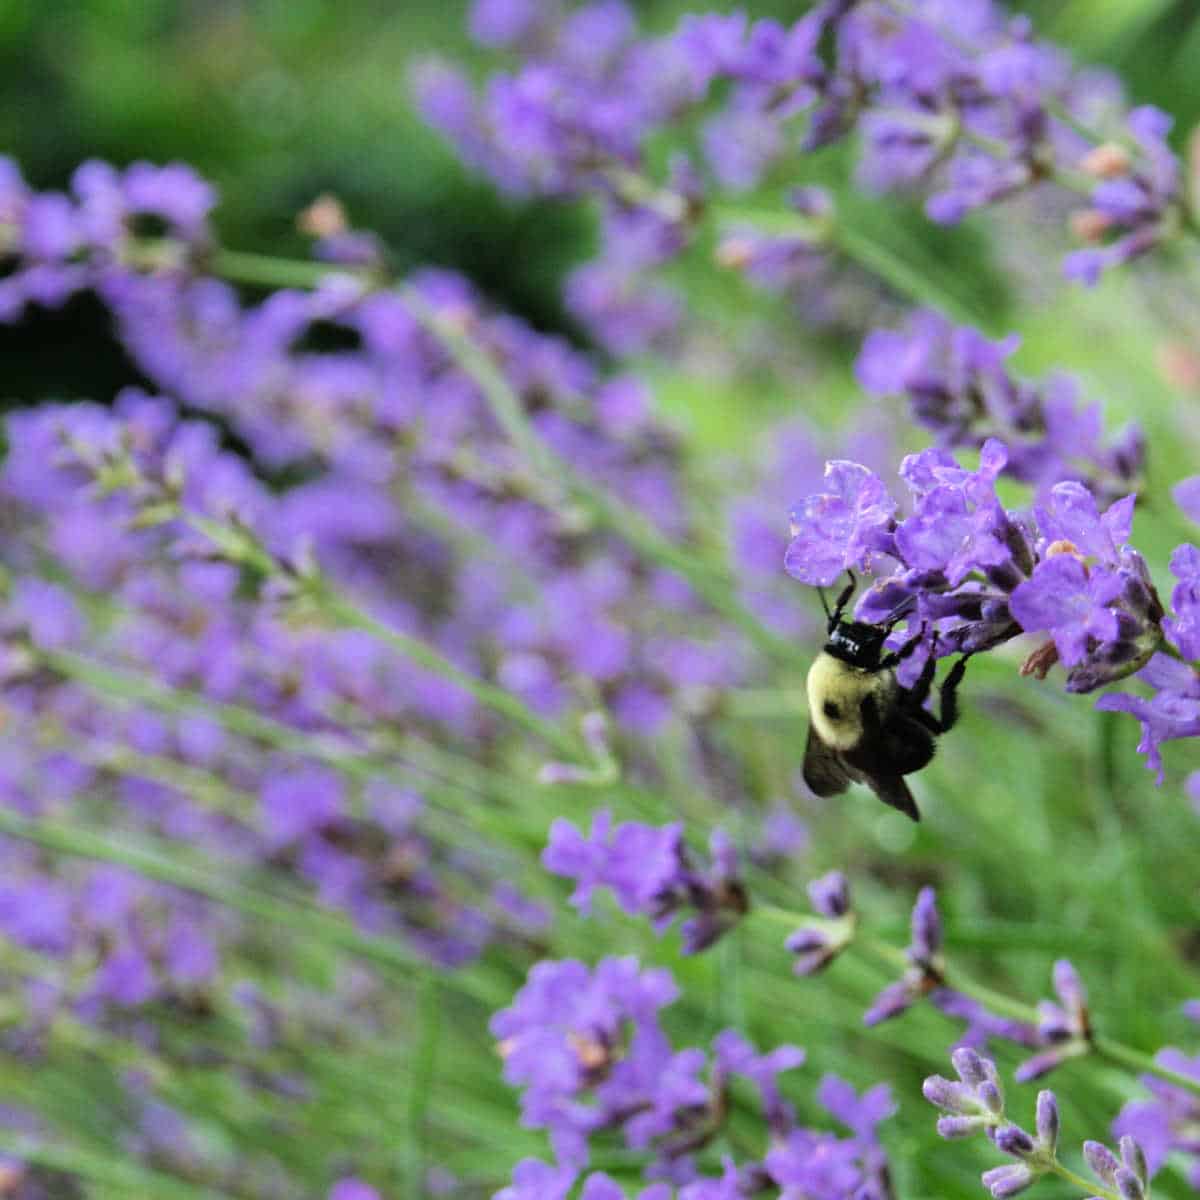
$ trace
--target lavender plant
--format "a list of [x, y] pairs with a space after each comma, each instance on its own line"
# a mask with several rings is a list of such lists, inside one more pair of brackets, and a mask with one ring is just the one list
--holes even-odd
[[[505, 1200], [868, 1200], [977, 1195], [969, 1143], [985, 1146], [990, 1194], [1012, 1195], [1051, 1175], [1104, 1200], [1196, 1187], [1197, 1062], [1173, 1046], [1172, 1005], [1194, 994], [1192, 810], [1145, 780], [1111, 711], [1138, 717], [1146, 763], [1174, 785], [1160, 746], [1197, 735], [1197, 548], [1178, 539], [1165, 491], [1196, 515], [1189, 422], [1148, 403], [1122, 431], [1107, 414], [1135, 374], [1039, 375], [1049, 334], [1027, 313], [1004, 338], [912, 244], [877, 238], [915, 194], [936, 226], [966, 221], [1042, 275], [1060, 224], [1085, 245], [1064, 258], [1066, 276], [1102, 287], [1118, 358], [1147, 361], [1122, 288], [1155, 269], [1186, 288], [1196, 215], [1166, 114], [1137, 103], [994, 4], [830, 0], [791, 22], [714, 11], [647, 35], [621, 0], [476, 0], [470, 35], [503, 65], [478, 89], [446, 61], [416, 68], [419, 103], [464, 159], [511, 195], [597, 203], [600, 256], [575, 268], [562, 298], [604, 357], [537, 329], [449, 270], [392, 271], [386, 246], [325, 195], [297, 215], [312, 255], [288, 260], [223, 244], [214, 186], [186, 165], [82, 163], [63, 192], [34, 186], [0, 159], [0, 320], [23, 330], [86, 295], [102, 305], [138, 379], [85, 402], [23, 394], [6, 420], [0, 487], [0, 1046], [8, 1083], [0, 1115], [0, 1195], [39, 1196], [501, 1197]], [[950, 654], [974, 657], [965, 719], [928, 773], [932, 820], [915, 832], [852, 796], [822, 804], [802, 787], [796, 695], [821, 632], [813, 595], [849, 571], [869, 576], [856, 616], [877, 624], [906, 613], [904, 673]], [[1060, 1157], [1057, 1095], [1041, 1092], [1032, 1134], [1009, 1118], [1001, 1078], [1022, 1086], [1053, 1072], [1069, 1125], [1116, 1142], [1082, 1145], [1091, 1182]], [[1096, 708], [1038, 685], [1061, 663], [1068, 694], [1105, 690]], [[1054, 316], [1094, 344], [1096, 311]], [[732, 411], [775, 397], [779, 423]], [[958, 1082], [931, 1076], [951, 1045]], [[932, 1137], [920, 1092], [943, 1112]], [[916, 894], [905, 948], [898, 911]]]

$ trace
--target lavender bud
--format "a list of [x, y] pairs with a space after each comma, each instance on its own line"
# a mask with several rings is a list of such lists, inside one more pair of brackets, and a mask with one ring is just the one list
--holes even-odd
[[793, 965], [793, 973], [798, 976], [803, 977], [811, 976], [819, 973], [831, 964], [837, 953], [831, 948], [799, 955]]
[[1036, 1113], [1036, 1128], [1039, 1140], [1052, 1156], [1056, 1151], [1060, 1127], [1060, 1118], [1055, 1094], [1048, 1090], [1041, 1090], [1038, 1095]]
[[1123, 1200], [1144, 1200], [1145, 1190], [1141, 1181], [1129, 1167], [1121, 1166], [1116, 1171], [1114, 1175], [1114, 1184]]
[[863, 1017], [864, 1026], [872, 1027], [900, 1015], [913, 1005], [915, 998], [913, 992], [906, 981], [901, 980], [886, 987], [876, 996], [872, 1004]]
[[953, 1065], [963, 1082], [974, 1088], [988, 1080], [989, 1076], [983, 1059], [973, 1050], [968, 1047], [961, 1047], [952, 1052], [951, 1059]]
[[925, 887], [920, 892], [912, 912], [912, 942], [909, 955], [917, 962], [926, 963], [932, 960], [940, 951], [942, 942], [942, 928], [936, 905], [936, 891], [930, 887]]
[[1002, 1115], [1004, 1110], [1004, 1103], [1003, 1094], [997, 1082], [988, 1079], [975, 1090], [978, 1099], [988, 1111], [996, 1115]]
[[1115, 1173], [1120, 1165], [1116, 1158], [1108, 1148], [1101, 1143], [1089, 1140], [1084, 1142], [1083, 1149], [1084, 1158], [1092, 1172], [1103, 1182], [1110, 1185], [1114, 1183]]
[[1016, 1195], [1028, 1188], [1036, 1179], [1035, 1173], [1025, 1164], [1012, 1164], [991, 1169], [983, 1173], [982, 1178], [983, 1184], [997, 1200]]
[[972, 1136], [986, 1128], [987, 1122], [986, 1118], [979, 1116], [942, 1116], [937, 1120], [936, 1127], [937, 1133], [948, 1141]]
[[1039, 1007], [1041, 1012], [1038, 1028], [1043, 1039], [1056, 1043], [1070, 1041], [1075, 1035], [1074, 1023], [1071, 1017], [1057, 1006], [1043, 1001]]
[[926, 1078], [922, 1085], [922, 1093], [927, 1101], [951, 1113], [962, 1114], [974, 1114], [979, 1108], [969, 1088], [963, 1083], [950, 1081], [938, 1075]]
[[1014, 1078], [1021, 1083], [1030, 1082], [1044, 1076], [1061, 1064], [1064, 1058], [1062, 1054], [1056, 1050], [1047, 1050], [1032, 1057], [1019, 1065], [1014, 1074]]
[[592, 754], [598, 759], [606, 759], [610, 754], [608, 739], [608, 721], [606, 715], [599, 711], [589, 711], [582, 716], [580, 723], [581, 729], [584, 740]]
[[1138, 1178], [1143, 1185], [1148, 1184], [1149, 1174], [1147, 1160], [1140, 1144], [1132, 1136], [1126, 1135], [1120, 1138], [1119, 1145], [1120, 1154], [1124, 1163]]
[[850, 910], [851, 905], [848, 881], [840, 871], [833, 871], [807, 885], [808, 896], [815, 911], [828, 918], [835, 919], [845, 916]]
[[1036, 1146], [1034, 1140], [1027, 1132], [1015, 1125], [1009, 1125], [997, 1131], [994, 1140], [996, 1145], [1002, 1152], [1018, 1158], [1024, 1158], [1034, 1153]]
[[574, 764], [555, 762], [547, 762], [540, 766], [537, 775], [538, 782], [547, 786], [587, 783], [592, 779], [593, 771]]
[[800, 929], [788, 936], [785, 942], [785, 947], [791, 954], [803, 954], [830, 947], [830, 939], [824, 931], [810, 927]]
[[1078, 975], [1071, 963], [1064, 958], [1054, 963], [1053, 974], [1053, 983], [1055, 990], [1066, 1008], [1071, 1011], [1078, 1012], [1086, 1009], [1086, 992]]

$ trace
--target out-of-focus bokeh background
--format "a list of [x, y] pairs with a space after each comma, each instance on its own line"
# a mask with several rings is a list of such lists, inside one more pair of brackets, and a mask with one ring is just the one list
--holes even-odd
[[[215, 222], [226, 247], [303, 259], [310, 252], [295, 217], [320, 194], [336, 194], [356, 228], [378, 232], [398, 273], [429, 264], [462, 271], [498, 306], [588, 346], [562, 302], [563, 278], [595, 250], [596, 214], [591, 204], [507, 198], [468, 170], [412, 110], [407, 70], [415, 57], [441, 53], [485, 72], [504, 60], [466, 39], [466, 0], [72, 0], [0, 0], [0, 151], [16, 159], [34, 188], [63, 187], [81, 160], [188, 162], [221, 190]], [[936, 881], [980, 975], [1021, 983], [1026, 1001], [1045, 993], [1050, 962], [1069, 953], [1096, 983], [1110, 1032], [1144, 1049], [1191, 1036], [1177, 1005], [1194, 991], [1196, 921], [1190, 889], [1196, 819], [1179, 787], [1195, 746], [1171, 747], [1169, 787], [1157, 791], [1136, 752], [1137, 724], [1123, 715], [1093, 713], [1092, 700], [1016, 679], [1015, 656], [994, 655], [970, 669], [963, 722], [916, 788], [935, 816], [918, 830], [862, 795], [810, 809], [814, 854], [773, 895], [797, 907], [802, 878], [840, 864], [856, 870], [888, 936], [902, 945], [908, 903], [917, 886]], [[1152, 490], [1136, 539], [1166, 588], [1169, 550], [1191, 533], [1168, 503], [1169, 485], [1194, 470], [1200, 367], [1186, 310], [1150, 263], [1086, 292], [1059, 279], [1066, 209], [1030, 208], [1017, 221], [1002, 207], [947, 230], [923, 219], [919, 202], [855, 194], [850, 151], [837, 147], [803, 160], [793, 181], [828, 184], [860, 230], [927, 281], [961, 319], [997, 336], [1016, 328], [1025, 339], [1016, 364], [1028, 376], [1061, 367], [1080, 377], [1111, 429], [1135, 415], [1148, 431]], [[885, 976], [848, 965], [834, 980], [793, 981], [776, 942], [764, 938], [740, 964], [733, 951], [678, 961], [675, 943], [626, 918], [586, 925], [565, 909], [563, 881], [538, 878], [530, 890], [557, 905], [553, 943], [482, 963], [490, 997], [509, 997], [538, 953], [634, 953], [671, 964], [688, 995], [687, 1021], [705, 1033], [740, 1018], [764, 1047], [785, 1038], [809, 1045], [813, 1070], [842, 1069], [861, 1087], [887, 1077], [906, 1093], [904, 1122], [889, 1141], [901, 1195], [974, 1196], [988, 1150], [938, 1144], [917, 1095], [922, 1076], [945, 1067], [948, 1022], [924, 1008], [865, 1043], [858, 1015]], [[758, 353], [707, 351], [702, 336], [675, 362], [634, 361], [668, 418], [687, 432], [693, 460], [769, 455], [753, 438], [777, 418], [806, 415], [835, 426], [862, 402], [850, 371], [863, 332], [790, 320], [784, 301], [714, 277], [710, 254], [698, 252], [670, 270], [702, 328], [769, 338]], [[1120, 74], [1131, 97], [1175, 114], [1175, 146], [1184, 154], [1200, 115], [1200, 16], [1192, 0], [1022, 0], [1040, 35]], [[503, 1184], [517, 1154], [545, 1152], [541, 1135], [517, 1129], [515, 1099], [501, 1081], [481, 1002], [453, 995], [432, 1074], [429, 1161], [452, 1167], [454, 1195], [474, 1200]], [[0, 406], [88, 396], [103, 401], [139, 378], [98, 302], [85, 296], [0, 329]], [[88, 1120], [109, 1076], [88, 1076], [71, 1057], [22, 1076], [23, 1100], [56, 1118], [101, 1157], [122, 1144], [123, 1125]], [[716, 781], [726, 752], [743, 754], [760, 796], [794, 801], [803, 727], [795, 711], [700, 746]], [[1102, 1136], [1121, 1101], [1138, 1094], [1134, 1080], [1100, 1065], [1063, 1103], [1076, 1138]], [[326, 1153], [342, 1133], [308, 1143], [290, 1126], [270, 1150], [314, 1187], [342, 1161]], [[559, 794], [530, 787], [524, 825], [508, 834], [532, 865], [551, 819], [567, 807]], [[687, 797], [688, 780], [667, 779], [664, 793], [683, 792], [692, 841], [728, 815], [719, 789]], [[344, 1139], [379, 1149], [374, 1179], [399, 1177], [372, 1121], [393, 1121], [364, 1101]], [[241, 1131], [208, 1081], [179, 1093], [232, 1143]], [[636, 3], [646, 28], [669, 29], [692, 5], [671, 0]], [[381, 1051], [383, 1087], [413, 1067], [410, 1044]], [[752, 16], [795, 17], [806, 6], [781, 0], [747, 0]], [[371, 1058], [351, 1058], [349, 1089], [370, 1074]], [[791, 685], [797, 688], [812, 647], [798, 646]], [[796, 584], [795, 607], [817, 613], [812, 593]], [[660, 823], [677, 815], [675, 793], [652, 814]], [[891, 458], [923, 442], [908, 428]], [[396, 1004], [401, 1026], [417, 1002], [406, 994]], [[585, 824], [590, 804], [577, 797], [570, 815]], [[342, 1117], [335, 1098], [317, 1117]], [[1177, 1178], [1161, 1194], [1185, 1194]], [[781, 531], [789, 498], [778, 497]]]
[[[141, 0], [84, 0], [66, 5], [12, 0], [0, 7], [0, 149], [18, 159], [34, 187], [63, 187], [77, 163], [96, 156], [120, 165], [139, 159], [187, 161], [221, 188], [218, 225], [226, 244], [282, 254], [304, 252], [294, 216], [320, 193], [333, 192], [343, 201], [355, 225], [382, 235], [399, 270], [429, 263], [460, 269], [500, 303], [546, 329], [572, 329], [559, 295], [563, 274], [588, 255], [594, 232], [586, 207], [500, 198], [486, 180], [470, 173], [412, 110], [407, 68], [415, 56], [436, 53], [495, 68], [498, 58], [473, 46], [466, 35], [466, 0], [353, 0], [337, 4], [321, 0]], [[1175, 114], [1180, 143], [1200, 117], [1200, 90], [1193, 85], [1200, 56], [1200, 21], [1188, 0], [1032, 0], [1017, 7], [1032, 17], [1040, 34], [1070, 49], [1080, 61], [1115, 67], [1132, 96]], [[7, 393], [103, 394], [132, 371], [106, 335], [107, 321], [86, 302], [76, 302], [62, 315], [0, 334]], [[1000, 272], [982, 272], [968, 231], [939, 229], [919, 220], [897, 223], [897, 203], [892, 198], [876, 217], [922, 262], [953, 251], [963, 266], [955, 286], [1002, 328], [1006, 289]], [[643, 0], [635, 5], [645, 29], [667, 29], [695, 6], [675, 0]], [[845, 179], [845, 156], [835, 151], [805, 165], [810, 181]], [[753, 16], [794, 17], [804, 6], [782, 0], [756, 0], [746, 6]], [[66, 339], [82, 350], [77, 356], [56, 353]]]

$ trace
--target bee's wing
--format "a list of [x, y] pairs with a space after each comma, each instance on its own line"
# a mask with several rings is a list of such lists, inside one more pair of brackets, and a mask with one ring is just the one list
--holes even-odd
[[881, 801], [897, 809], [915, 821], [920, 821], [920, 814], [911, 792], [903, 778], [898, 775], [877, 775], [864, 772], [865, 780]]
[[916, 821], [920, 820], [919, 811], [911, 792], [902, 776], [924, 766], [933, 755], [934, 743], [929, 731], [893, 711], [881, 720], [877, 702], [872, 695], [863, 698], [861, 707], [864, 735], [859, 744], [846, 755], [849, 767], [870, 786], [880, 800]]
[[839, 754], [822, 741], [810, 722], [807, 739], [803, 767], [803, 777], [806, 784], [817, 796], [827, 797], [843, 793], [851, 783], [861, 777], [847, 765]]

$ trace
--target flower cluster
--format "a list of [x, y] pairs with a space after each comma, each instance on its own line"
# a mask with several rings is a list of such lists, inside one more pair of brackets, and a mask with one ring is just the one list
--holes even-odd
[[[802, 289], [808, 317], [869, 312], [865, 288], [834, 263], [837, 235], [830, 197], [816, 188], [798, 189], [794, 230], [765, 229], [722, 212], [719, 197], [798, 175], [797, 156], [859, 132], [859, 182], [876, 191], [922, 189], [930, 219], [953, 224], [970, 212], [1052, 183], [1087, 196], [1071, 227], [1087, 245], [1065, 259], [1067, 275], [1085, 282], [1171, 238], [1190, 221], [1178, 161], [1166, 142], [1171, 121], [1156, 108], [1125, 108], [1115, 79], [1100, 71], [1074, 69], [1060, 49], [1034, 38], [1028, 19], [1010, 16], [991, 0], [951, 8], [934, 0], [824, 0], [790, 24], [719, 13], [687, 16], [669, 35], [640, 36], [632, 9], [618, 0], [569, 5], [554, 0], [476, 0], [470, 31], [486, 47], [516, 56], [512, 70], [496, 72], [478, 92], [460, 69], [441, 61], [427, 61], [414, 76], [418, 103], [429, 122], [451, 140], [462, 157], [506, 190], [565, 196], [594, 193], [604, 200], [603, 255], [574, 274], [567, 302], [603, 343], [620, 354], [665, 344], [677, 326], [682, 302], [653, 275], [653, 269], [684, 251], [711, 212], [723, 228], [717, 261], [777, 289]], [[653, 144], [669, 128], [679, 149], [656, 178]], [[840, 305], [837, 294], [849, 288], [857, 303]]]
[[1035, 1133], [1030, 1134], [1006, 1116], [1004, 1099], [994, 1063], [965, 1048], [956, 1051], [951, 1060], [959, 1077], [955, 1082], [936, 1075], [926, 1079], [923, 1088], [926, 1099], [944, 1112], [936, 1124], [939, 1135], [953, 1140], [984, 1132], [1001, 1152], [1017, 1161], [984, 1171], [982, 1182], [996, 1200], [1021, 1193], [1046, 1174], [1058, 1174], [1080, 1187], [1091, 1189], [1110, 1200], [1142, 1200], [1149, 1195], [1149, 1175], [1146, 1159], [1138, 1143], [1132, 1137], [1121, 1137], [1119, 1159], [1102, 1144], [1091, 1140], [1083, 1144], [1083, 1155], [1099, 1183], [1099, 1187], [1063, 1168], [1056, 1159], [1061, 1122], [1055, 1094], [1042, 1090], [1037, 1097]]
[[934, 889], [927, 887], [922, 889], [914, 906], [911, 919], [911, 942], [905, 953], [910, 965], [901, 979], [885, 988], [875, 999], [863, 1018], [864, 1024], [872, 1026], [902, 1014], [921, 998], [938, 988], [943, 982], [941, 951], [942, 943], [942, 925], [937, 909]]
[[[780, 570], [789, 540], [780, 516], [800, 489], [820, 489], [825, 462], [835, 450], [881, 472], [896, 459], [895, 422], [876, 405], [863, 405], [835, 438], [820, 430], [804, 417], [795, 417], [772, 426], [754, 449], [753, 457], [761, 472], [751, 488], [740, 489], [729, 506], [729, 550], [747, 606], [769, 627], [790, 638], [816, 638], [820, 631], [807, 611], [795, 603], [794, 592]], [[744, 476], [745, 467], [738, 465], [739, 477]]]
[[603, 809], [594, 815], [590, 835], [585, 837], [575, 825], [561, 817], [551, 824], [549, 842], [541, 861], [550, 872], [574, 879], [577, 885], [570, 902], [586, 913], [594, 888], [609, 887], [625, 912], [649, 917], [660, 932], [669, 926], [681, 908], [695, 909], [697, 915], [682, 923], [682, 952], [689, 955], [709, 948], [747, 912], [750, 902], [738, 876], [737, 853], [727, 836], [719, 829], [713, 832], [710, 843], [712, 866], [707, 870], [696, 868], [683, 841], [683, 827], [678, 822], [661, 828], [629, 821], [612, 828], [611, 813]]
[[971, 327], [956, 327], [935, 311], [914, 312], [902, 331], [876, 330], [867, 336], [856, 364], [856, 377], [866, 392], [875, 396], [904, 395], [914, 422], [932, 431], [942, 447], [981, 449], [991, 437], [1002, 441], [1009, 451], [1003, 474], [1034, 487], [1043, 499], [1055, 484], [1073, 479], [1088, 486], [1102, 502], [1109, 503], [1136, 489], [1144, 464], [1145, 449], [1141, 431], [1132, 424], [1107, 445], [1102, 442], [1102, 417], [1099, 405], [1080, 405], [1075, 380], [1058, 374], [1036, 384], [1014, 376], [1005, 364], [1020, 342], [1015, 335], [993, 343]]
[[1070, 1058], [1087, 1053], [1092, 1047], [1092, 1030], [1085, 989], [1074, 967], [1065, 959], [1055, 963], [1053, 970], [1053, 984], [1059, 1003], [1044, 1001], [1039, 1003], [1038, 1036], [1044, 1048], [1016, 1069], [1017, 1081], [1025, 1082], [1040, 1078]]
[[[637, 379], [601, 374], [587, 356], [491, 307], [461, 278], [434, 271], [391, 284], [327, 202], [304, 215], [319, 257], [351, 270], [292, 264], [314, 289], [281, 288], [257, 300], [216, 276], [239, 271], [207, 226], [213, 189], [184, 167], [81, 168], [68, 195], [36, 193], [5, 162], [0, 247], [6, 262], [2, 318], [13, 321], [89, 288], [110, 310], [121, 342], [156, 394], [130, 387], [107, 403], [50, 404], [8, 414], [0, 479], [0, 798], [4, 816], [31, 823], [65, 821], [119, 862], [126, 845], [102, 839], [113, 828], [158, 865], [183, 855], [211, 877], [210, 891], [273, 906], [277, 889], [300, 916], [315, 911], [334, 933], [456, 970], [499, 941], [524, 960], [545, 935], [550, 914], [518, 887], [517, 851], [495, 842], [495, 802], [525, 806], [540, 763], [547, 784], [594, 786], [647, 759], [649, 736], [676, 714], [699, 725], [709, 713], [694, 700], [752, 675], [761, 665], [749, 646], [671, 565], [698, 533], [682, 501], [683, 450]], [[187, 888], [115, 867], [89, 868], [4, 836], [0, 931], [19, 960], [9, 982], [27, 1002], [10, 1034], [32, 1056], [60, 1035], [100, 1040], [118, 1060], [163, 1027], [184, 1023], [196, 1061], [284, 1060], [298, 1040], [313, 1052], [341, 1035], [304, 989], [294, 1005], [229, 978], [245, 959], [291, 977], [288, 939], [264, 940], [256, 922]], [[680, 855], [647, 905], [659, 918], [689, 908], [683, 942], [697, 950], [717, 939], [746, 909], [731, 847], [717, 840], [709, 867]], [[248, 1086], [273, 1097], [261, 1119], [284, 1122], [330, 1078], [254, 1066]], [[330, 983], [330, 1003], [354, 1011], [378, 980]], [[186, 1127], [170, 1169], [220, 1182], [217, 1160], [193, 1173]], [[596, 498], [614, 496], [638, 516], [629, 535]], [[166, 1160], [150, 1135], [131, 1152]], [[509, 736], [513, 720], [536, 735], [527, 742]], [[252, 1045], [217, 1044], [232, 1029]]]
[[[260, 472], [299, 482], [277, 497], [256, 499], [256, 512], [288, 553], [301, 538], [323, 563], [389, 611], [388, 618], [442, 644], [453, 657], [476, 661], [539, 712], [558, 714], [573, 705], [580, 679], [599, 689], [622, 725], [649, 728], [669, 714], [677, 689], [725, 684], [743, 677], [746, 664], [735, 643], [712, 626], [697, 637], [635, 633], [648, 601], [673, 608], [693, 629], [704, 607], [680, 579], [621, 544], [573, 499], [563, 478], [545, 470], [545, 460], [561, 460], [592, 487], [620, 496], [667, 539], [689, 532], [679, 492], [680, 452], [674, 436], [652, 416], [646, 387], [630, 377], [602, 378], [584, 355], [488, 307], [462, 278], [429, 272], [400, 288], [376, 288], [364, 275], [332, 275], [312, 291], [279, 289], [258, 304], [244, 304], [232, 286], [213, 277], [215, 251], [196, 197], [212, 191], [183, 168], [162, 168], [149, 189], [144, 164], [118, 173], [91, 163], [81, 178], [104, 177], [112, 245], [80, 259], [69, 275], [72, 288], [93, 287], [112, 310], [121, 339], [143, 374], [176, 403], [226, 422], [248, 447]], [[540, 447], [537, 462], [519, 449], [474, 376], [457, 363], [429, 324], [470, 338], [523, 410], [514, 415]], [[6, 285], [37, 271], [24, 230], [47, 198], [14, 181], [10, 217], [16, 266]], [[99, 191], [83, 189], [75, 200], [56, 197], [73, 224], [91, 228]], [[39, 454], [56, 435], [48, 416], [18, 422], [15, 439], [36, 442]], [[169, 263], [148, 255], [139, 217], [147, 212], [166, 228], [152, 243]], [[487, 559], [521, 562], [523, 571], [505, 588]], [[396, 604], [398, 594], [431, 597], [430, 612]], [[217, 441], [193, 426], [191, 442]]]
[[[29, 188], [11, 159], [0, 160], [0, 255], [11, 267], [0, 293], [0, 320], [13, 321], [30, 303], [53, 308], [86, 287], [118, 293], [129, 271], [143, 266], [173, 271], [201, 258], [213, 242], [208, 217], [216, 202], [216, 191], [190, 168], [177, 162], [163, 167], [141, 161], [121, 171], [99, 161], [86, 162], [74, 172], [70, 193], [38, 193]], [[153, 239], [143, 236], [152, 229]]]
[[979, 469], [967, 470], [945, 450], [933, 449], [905, 458], [899, 471], [910, 492], [907, 516], [877, 476], [857, 463], [829, 462], [823, 491], [804, 500], [792, 510], [792, 540], [785, 565], [792, 576], [816, 587], [831, 584], [844, 570], [861, 570], [881, 576], [857, 603], [858, 619], [881, 622], [904, 610], [925, 633], [927, 652], [970, 654], [994, 648], [1024, 632], [1050, 635], [1023, 665], [1022, 672], [1043, 677], [1059, 660], [1067, 669], [1067, 690], [1086, 693], [1135, 673], [1158, 693], [1149, 699], [1123, 693], [1105, 695], [1098, 708], [1132, 712], [1144, 723], [1143, 749], [1151, 768], [1161, 771], [1160, 742], [1197, 733], [1198, 678], [1187, 662], [1197, 656], [1189, 634], [1195, 621], [1197, 548], [1181, 545], [1172, 556], [1172, 569], [1178, 579], [1169, 613], [1164, 610], [1141, 554], [1129, 543], [1135, 498], [1129, 495], [1101, 510], [1094, 495], [1078, 481], [1054, 483], [1031, 514], [1006, 509], [996, 494], [996, 481], [1009, 462], [1009, 452], [992, 438], [983, 444]]
[[[640, 968], [635, 959], [603, 959], [593, 970], [574, 960], [537, 963], [512, 1005], [492, 1020], [509, 1083], [520, 1088], [523, 1123], [550, 1131], [559, 1163], [555, 1167], [530, 1159], [518, 1166], [506, 1197], [565, 1195], [587, 1164], [589, 1141], [602, 1133], [618, 1132], [628, 1149], [652, 1155], [647, 1177], [668, 1179], [681, 1187], [680, 1200], [725, 1200], [770, 1186], [831, 1198], [888, 1197], [887, 1164], [875, 1134], [877, 1124], [893, 1112], [887, 1088], [875, 1088], [859, 1097], [844, 1082], [827, 1076], [818, 1093], [819, 1103], [852, 1132], [848, 1138], [798, 1125], [794, 1109], [781, 1095], [777, 1076], [802, 1064], [803, 1051], [787, 1045], [761, 1055], [734, 1029], [716, 1036], [709, 1054], [698, 1048], [675, 1050], [660, 1022], [659, 1012], [676, 998], [677, 990], [667, 970]], [[772, 1143], [761, 1160], [738, 1164], [726, 1158], [720, 1176], [706, 1175], [700, 1153], [720, 1134], [731, 1106], [730, 1083], [738, 1075], [756, 1086]], [[590, 1176], [584, 1194], [621, 1196], [607, 1177]]]

